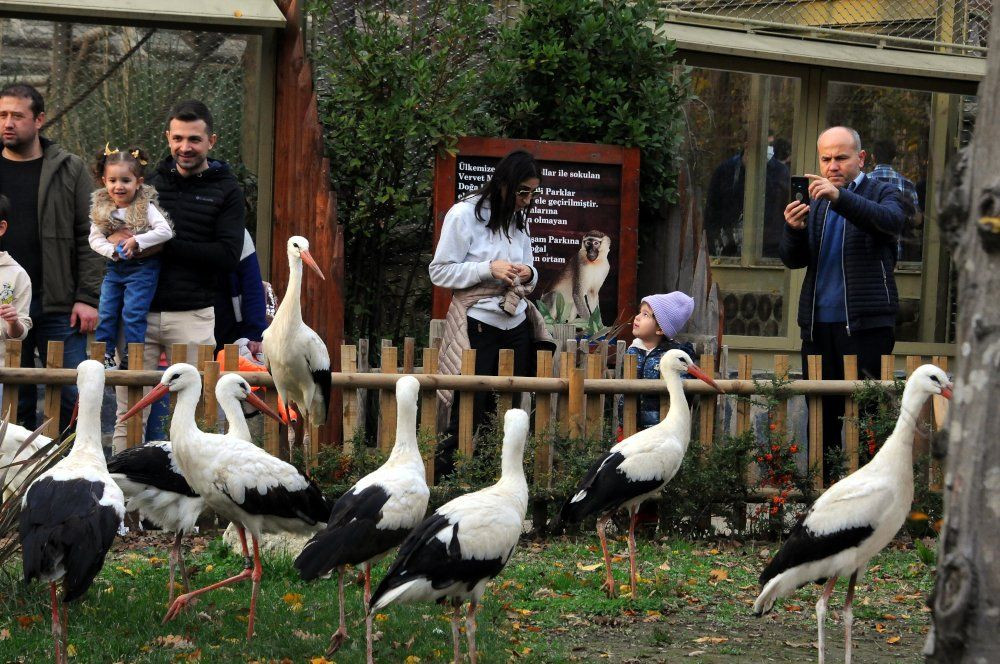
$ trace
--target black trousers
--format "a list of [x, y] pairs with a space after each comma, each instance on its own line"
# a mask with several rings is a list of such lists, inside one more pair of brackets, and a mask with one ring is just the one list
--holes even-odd
[[[467, 317], [470, 347], [476, 350], [476, 362], [475, 367], [477, 375], [496, 376], [499, 370], [499, 353], [501, 349], [512, 349], [514, 353], [514, 376], [532, 376], [535, 372], [535, 361], [531, 327], [527, 319], [510, 330], [504, 330]], [[454, 458], [458, 445], [459, 416], [461, 395], [456, 392], [445, 437], [437, 446], [435, 456], [435, 477], [442, 477], [454, 471], [455, 462]], [[474, 434], [496, 410], [497, 396], [494, 392], [474, 392], [473, 425]]]
[[[802, 356], [803, 375], [809, 379], [807, 355], [822, 355], [822, 379], [842, 380], [844, 376], [844, 355], [857, 355], [859, 378], [879, 379], [881, 372], [881, 356], [892, 353], [895, 339], [893, 327], [885, 327], [854, 331], [848, 335], [845, 323], [814, 323], [813, 340], [803, 339], [801, 352]], [[822, 398], [823, 410], [822, 424], [823, 430], [824, 459], [829, 451], [841, 451], [842, 421], [845, 409], [845, 398], [841, 396], [826, 396]], [[828, 483], [832, 474], [828, 464], [824, 463], [824, 483]]]

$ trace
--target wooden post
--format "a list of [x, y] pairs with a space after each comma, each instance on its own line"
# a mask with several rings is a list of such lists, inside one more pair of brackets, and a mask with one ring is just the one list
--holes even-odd
[[[473, 429], [474, 401], [474, 392], [462, 392], [459, 407], [459, 443], [458, 452], [470, 459], [474, 451]], [[461, 375], [476, 375], [476, 349], [467, 349], [462, 352]]]
[[[142, 444], [142, 440], [144, 428], [144, 418], [141, 413], [127, 421], [126, 438], [126, 447], [131, 448]], [[136, 343], [129, 343], [128, 348], [129, 370], [143, 370], [144, 356], [144, 344]], [[144, 389], [140, 386], [135, 387], [129, 387], [127, 396], [129, 409], [142, 399]]]
[[[52, 418], [50, 423], [42, 433], [51, 438], [57, 437], [60, 431], [61, 397], [62, 387], [58, 385], [45, 385], [43, 406], [45, 419]], [[63, 368], [64, 354], [64, 343], [60, 341], [49, 341], [47, 347], [47, 368]]]
[[[421, 398], [421, 404], [420, 425], [425, 437], [429, 442], [429, 447], [424, 453], [425, 476], [428, 485], [433, 487], [435, 480], [434, 472], [435, 452], [437, 440], [437, 420], [438, 400], [436, 390], [431, 389], [422, 391]], [[426, 348], [423, 352], [423, 372], [426, 375], [439, 373], [439, 348]]]
[[[395, 441], [396, 417], [396, 401], [394, 389], [384, 389], [379, 391], [379, 412], [378, 447], [380, 451], [388, 453], [392, 448]], [[398, 372], [397, 355], [397, 348], [393, 346], [383, 346], [382, 348], [380, 372], [384, 374], [394, 374]]]
[[[604, 395], [593, 394], [586, 397], [586, 435], [592, 437], [600, 437], [602, 433], [604, 406]], [[604, 357], [600, 352], [587, 355], [586, 378], [591, 379], [601, 379], [603, 375]]]
[[[19, 397], [19, 386], [16, 384], [5, 384], [3, 389], [2, 416], [9, 417], [9, 422], [16, 423]], [[22, 340], [7, 340], [5, 343], [5, 351], [4, 366], [8, 368], [15, 368], [20, 367], [22, 348]]]
[[893, 355], [883, 355], [881, 358], [881, 379], [891, 381], [895, 379], [895, 360]]
[[97, 361], [103, 362], [105, 356], [106, 344], [103, 342], [92, 342], [89, 347], [89, 359]]
[[[514, 375], [514, 351], [511, 349], [500, 349], [498, 363], [498, 375], [502, 377]], [[497, 398], [497, 423], [502, 424], [506, 412], [512, 408], [513, 394], [509, 392], [500, 392]]]
[[[847, 396], [845, 400], [844, 422], [845, 442], [845, 448], [848, 464], [848, 472], [852, 473], [859, 468], [859, 431], [860, 427], [858, 402], [851, 396]], [[844, 380], [858, 380], [858, 374], [857, 355], [846, 355], [844, 359]]]
[[[567, 393], [559, 393], [557, 400], [557, 424], [559, 435], [564, 437], [569, 435], [569, 425], [568, 421], [569, 413], [569, 393], [567, 389]], [[560, 353], [559, 362], [559, 377], [565, 380], [569, 380], [571, 371], [574, 367], [574, 354], [566, 351]]]
[[[615, 358], [612, 373], [612, 378], [622, 378], [624, 370], [624, 361], [627, 344], [622, 340], [616, 341], [615, 352]], [[612, 423], [611, 430], [611, 436], [613, 440], [622, 426], [621, 417], [619, 413], [618, 402], [617, 397], [613, 396], [611, 400], [611, 419]]]
[[[637, 432], [638, 395], [632, 394], [626, 394], [624, 397], [622, 420], [623, 437], [627, 438]], [[637, 357], [634, 355], [624, 355], [624, 363], [623, 378], [627, 380], [635, 380], [637, 377]]]
[[402, 373], [406, 374], [410, 374], [414, 373], [415, 359], [415, 339], [411, 337], [404, 338], [403, 354]]
[[223, 352], [223, 363], [222, 370], [228, 372], [239, 371], [239, 347], [234, 344], [225, 344]]
[[[699, 439], [702, 445], [702, 449], [706, 451], [712, 446], [714, 435], [714, 429], [717, 401], [716, 395], [705, 395], [700, 397], [701, 406], [700, 417], [700, 434]], [[700, 357], [700, 365], [704, 371], [711, 376], [715, 374], [714, 368], [715, 364], [715, 359], [713, 354], [702, 354]]]
[[[171, 345], [170, 358], [169, 362], [172, 364], [188, 362], [188, 345], [181, 343]], [[177, 394], [172, 392], [169, 397], [170, 406], [169, 407], [170, 413], [172, 414], [176, 404]]]
[[[199, 371], [204, 372], [206, 363], [214, 360], [214, 346], [202, 344], [197, 347], [196, 361], [195, 366]], [[199, 403], [196, 412], [196, 419], [206, 421], [208, 418], [205, 411], [205, 403], [203, 398]]]
[[205, 414], [205, 422], [206, 430], [211, 431], [217, 431], [219, 426], [218, 403], [215, 391], [221, 371], [221, 367], [219, 363], [215, 361], [211, 361], [204, 364], [203, 375], [203, 402], [202, 406]]
[[[808, 463], [810, 469], [815, 473], [814, 482], [814, 490], [822, 491], [824, 485], [823, 478], [823, 416], [822, 395], [816, 395], [808, 397], [809, 438]], [[811, 380], [822, 380], [822, 357], [818, 355], [809, 355], [807, 359], [808, 365], [808, 375]]]
[[[776, 380], [785, 381], [789, 380], [789, 356], [782, 354], [774, 356], [774, 375]], [[775, 409], [774, 418], [774, 422], [778, 430], [787, 431], [787, 400], [782, 400]]]
[[[750, 401], [741, 399], [737, 401], [736, 434], [742, 435], [751, 429], [750, 407]], [[752, 357], [748, 354], [740, 354], [737, 359], [738, 363], [737, 375], [738, 379], [748, 381], [752, 380]], [[734, 531], [743, 532], [746, 527], [746, 503], [738, 501], [734, 503]], [[745, 479], [748, 487], [755, 487], [757, 483], [757, 466], [755, 462], [751, 461], [745, 470]]]
[[[369, 340], [365, 338], [358, 340], [357, 363], [357, 371], [360, 373], [367, 373], [370, 371], [369, 358]], [[358, 402], [358, 412], [357, 419], [363, 428], [367, 433], [368, 395], [368, 391], [363, 389], [359, 389], [356, 391]]]
[[[343, 394], [343, 426], [342, 424], [344, 453], [352, 456], [355, 452], [353, 445], [354, 438], [358, 423], [358, 399], [356, 390], [344, 389]], [[353, 373], [357, 371], [357, 346], [345, 344], [341, 346], [341, 370], [346, 373]]]
[[585, 370], [573, 367], [570, 372], [568, 396], [568, 434], [571, 439], [579, 439], [583, 437], [584, 431], [584, 414], [585, 410], [584, 397], [584, 388]]
[[[552, 445], [550, 436], [551, 406], [551, 400], [547, 394], [537, 394], [535, 408], [535, 433], [538, 438], [538, 442], [535, 452], [535, 488], [549, 488], [551, 479]], [[553, 355], [546, 351], [536, 351], [536, 376], [542, 378], [548, 378], [552, 376]]]

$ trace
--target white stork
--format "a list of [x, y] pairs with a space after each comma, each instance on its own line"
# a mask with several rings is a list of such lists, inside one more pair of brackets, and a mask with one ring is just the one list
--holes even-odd
[[616, 594], [611, 568], [611, 560], [606, 541], [605, 528], [613, 513], [624, 506], [630, 515], [629, 537], [630, 585], [633, 600], [637, 592], [637, 569], [635, 535], [636, 517], [640, 503], [658, 494], [679, 470], [690, 440], [691, 416], [680, 375], [687, 372], [719, 390], [714, 380], [700, 369], [683, 350], [673, 349], [665, 353], [660, 362], [660, 373], [668, 388], [670, 407], [664, 420], [621, 441], [596, 460], [578, 486], [577, 491], [561, 510], [561, 521], [573, 524], [593, 514], [598, 514], [596, 529], [601, 542], [606, 574], [605, 589], [609, 596]]
[[67, 629], [65, 613], [61, 620], [56, 585], [62, 580], [64, 602], [74, 601], [84, 594], [100, 570], [125, 513], [123, 494], [108, 473], [102, 446], [100, 415], [104, 389], [104, 365], [88, 359], [79, 365], [77, 379], [80, 407], [75, 441], [68, 455], [31, 483], [23, 499], [19, 527], [25, 583], [37, 578], [50, 585], [52, 625], [56, 662], [67, 662]]
[[466, 622], [470, 661], [474, 664], [477, 660], [475, 641], [476, 613], [487, 582], [498, 575], [509, 560], [520, 537], [528, 500], [528, 490], [523, 467], [523, 453], [529, 429], [528, 413], [519, 409], [510, 409], [505, 415], [500, 480], [493, 486], [456, 498], [440, 507], [420, 524], [403, 542], [395, 560], [369, 602], [369, 615], [393, 603], [420, 601], [452, 602], [452, 630], [455, 662], [461, 661], [459, 641], [459, 618], [462, 603], [470, 601]]
[[[304, 580], [309, 581], [337, 570], [340, 624], [331, 639], [327, 655], [336, 651], [347, 637], [344, 607], [344, 565], [364, 565], [364, 601], [367, 608], [371, 592], [371, 566], [403, 541], [425, 516], [429, 496], [424, 465], [418, 446], [416, 425], [419, 390], [419, 382], [411, 376], [404, 376], [396, 384], [397, 412], [396, 438], [389, 458], [382, 466], [361, 479], [334, 504], [326, 529], [313, 537], [295, 560], [295, 566]], [[366, 650], [370, 660], [372, 651], [372, 633], [371, 614], [366, 616]]]
[[[203, 588], [176, 597], [164, 619], [164, 623], [175, 617], [194, 597], [214, 589], [252, 578], [252, 589], [247, 632], [248, 641], [253, 635], [256, 603], [262, 572], [258, 542], [262, 532], [289, 532], [308, 535], [323, 527], [329, 514], [329, 507], [318, 487], [289, 464], [270, 455], [252, 443], [233, 436], [202, 432], [197, 427], [195, 412], [201, 390], [201, 377], [195, 367], [184, 363], [173, 365], [166, 370], [159, 384], [122, 417], [123, 422], [169, 392], [177, 392], [177, 401], [170, 427], [170, 436], [176, 463], [193, 490], [202, 496], [207, 506], [234, 524], [242, 545], [246, 568], [240, 574]], [[252, 559], [247, 546], [245, 530], [250, 530], [253, 546]]]
[[[5, 500], [16, 494], [25, 481], [29, 478], [32, 472], [32, 467], [24, 462], [45, 449], [51, 443], [52, 439], [40, 433], [48, 423], [42, 425], [35, 431], [31, 431], [14, 423], [9, 422], [2, 440], [0, 440], [0, 488], [2, 492], [0, 499]], [[58, 447], [53, 444], [44, 454], [49, 456]]]
[[[178, 467], [170, 441], [154, 441], [142, 446], [126, 449], [113, 456], [108, 462], [108, 470], [125, 495], [127, 511], [135, 511], [164, 530], [176, 533], [173, 544], [168, 554], [168, 605], [173, 603], [175, 571], [180, 569], [184, 592], [190, 592], [189, 581], [184, 563], [181, 543], [184, 535], [194, 531], [198, 519], [205, 507], [204, 499], [191, 488]], [[237, 374], [225, 374], [218, 380], [215, 391], [218, 402], [225, 414], [229, 425], [228, 433], [242, 440], [252, 440], [241, 405], [244, 400], [264, 413], [280, 421], [280, 416], [253, 394], [245, 380]]]
[[269, 327], [263, 333], [263, 351], [266, 363], [279, 395], [287, 408], [293, 405], [310, 423], [321, 424], [325, 422], [331, 395], [331, 365], [328, 350], [318, 334], [303, 322], [300, 302], [304, 262], [322, 278], [326, 279], [309, 252], [309, 241], [300, 236], [291, 236], [286, 244], [290, 271], [286, 292]]
[[845, 662], [851, 662], [852, 603], [857, 578], [871, 558], [890, 542], [903, 524], [910, 509], [914, 493], [912, 448], [917, 417], [927, 397], [938, 395], [951, 399], [952, 385], [944, 371], [932, 365], [923, 365], [914, 371], [907, 381], [901, 401], [899, 418], [892, 433], [869, 463], [833, 485], [815, 501], [760, 576], [762, 590], [754, 603], [754, 613], [759, 616], [771, 610], [775, 601], [811, 581], [827, 581], [816, 606], [820, 664], [824, 662], [824, 622], [828, 601], [838, 577], [850, 575], [844, 610], [845, 638]]

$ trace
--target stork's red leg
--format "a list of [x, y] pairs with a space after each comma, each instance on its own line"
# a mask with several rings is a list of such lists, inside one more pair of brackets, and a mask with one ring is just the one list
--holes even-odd
[[61, 606], [61, 635], [63, 659], [64, 664], [68, 663], [68, 609], [64, 602]]
[[637, 558], [635, 534], [635, 530], [638, 514], [638, 506], [634, 506], [629, 509], [630, 515], [630, 523], [628, 541], [630, 564], [630, 582], [631, 596], [634, 601], [637, 597]]
[[176, 549], [172, 547], [168, 549], [168, 609], [172, 605], [174, 598], [175, 568], [176, 566]]
[[347, 636], [344, 600], [344, 566], [337, 567], [338, 579], [339, 617], [339, 626], [337, 631], [331, 637], [326, 654], [331, 655], [340, 648]]
[[478, 607], [478, 602], [474, 598], [470, 600], [466, 623], [466, 632], [468, 644], [470, 664], [477, 664], [477, 653], [475, 640], [476, 626], [476, 615]]
[[825, 664], [825, 619], [828, 601], [836, 583], [837, 577], [832, 577], [828, 581], [816, 605], [816, 609], [818, 628], [818, 637], [819, 655], [818, 660], [819, 664]]
[[184, 592], [190, 592], [190, 581], [184, 560], [182, 544], [183, 535], [180, 531], [175, 535], [174, 547], [176, 554], [176, 564], [181, 573], [181, 576]]
[[608, 549], [605, 531], [606, 524], [610, 519], [610, 515], [606, 515], [598, 518], [596, 527], [599, 537], [602, 549], [605, 565], [606, 579], [604, 585], [604, 589], [609, 597], [614, 597], [616, 593], [611, 568], [611, 557]]
[[51, 616], [52, 624], [51, 628], [53, 639], [55, 660], [56, 664], [63, 664], [64, 660], [62, 650], [62, 631], [60, 621], [60, 616], [58, 603], [57, 590], [55, 582], [50, 582]]
[[460, 633], [459, 618], [461, 607], [461, 603], [458, 599], [453, 601], [454, 608], [451, 621], [452, 625], [453, 646], [454, 658], [453, 660], [454, 664], [460, 664], [461, 660], [460, 643]]
[[243, 581], [251, 577], [254, 572], [251, 567], [251, 563], [244, 530], [242, 526], [236, 525], [237, 533], [240, 538], [245, 560], [245, 568], [241, 573], [200, 589], [178, 596], [171, 605], [163, 619], [164, 624], [178, 615], [183, 608], [195, 597], [215, 589]]
[[850, 578], [845, 602], [844, 611], [845, 639], [845, 664], [851, 664], [852, 656], [852, 633], [853, 619], [852, 604], [854, 597], [856, 581], [857, 581], [858, 572], [856, 569]]
[[251, 640], [254, 632], [255, 610], [260, 587], [260, 583], [262, 576], [262, 566], [259, 554], [259, 549], [258, 542], [255, 535], [251, 534], [253, 549], [252, 593], [248, 619], [247, 640]]
[[365, 579], [364, 588], [364, 605], [366, 608], [366, 660], [367, 664], [373, 664], [373, 629], [371, 612], [367, 610], [371, 599], [371, 563], [366, 561], [364, 569], [364, 575]]

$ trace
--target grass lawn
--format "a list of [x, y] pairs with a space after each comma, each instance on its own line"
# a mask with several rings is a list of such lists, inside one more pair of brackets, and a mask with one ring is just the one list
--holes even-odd
[[[559, 539], [540, 544], [524, 541], [507, 568], [487, 590], [479, 616], [478, 645], [482, 662], [640, 661], [645, 662], [815, 662], [815, 604], [819, 588], [811, 585], [779, 603], [773, 613], [761, 620], [751, 615], [757, 576], [775, 549], [774, 543], [690, 542], [679, 540], [640, 541], [640, 597], [608, 599], [600, 589], [603, 573], [596, 535]], [[265, 563], [255, 638], [249, 645], [244, 641], [250, 584], [220, 590], [206, 596], [170, 624], [160, 625], [167, 599], [166, 536], [132, 535], [118, 541], [89, 593], [69, 608], [69, 648], [74, 662], [364, 662], [364, 633], [360, 587], [351, 583], [346, 588], [349, 640], [329, 661], [321, 658], [337, 621], [335, 580], [301, 583], [289, 560], [267, 559]], [[925, 599], [933, 584], [933, 569], [922, 563], [911, 546], [899, 544], [877, 556], [857, 588], [854, 631], [856, 660], [865, 662], [918, 661], [929, 622]], [[450, 626], [445, 608], [434, 605], [393, 606], [375, 617], [377, 662], [445, 662], [451, 659]], [[43, 662], [52, 660], [47, 588], [37, 583], [28, 588], [0, 576], [0, 662]], [[235, 573], [242, 567], [239, 557], [228, 553], [219, 539], [199, 537], [188, 543], [187, 561], [196, 585], [205, 585]], [[840, 611], [847, 583], [840, 582], [832, 600], [827, 633], [829, 661], [842, 661], [843, 632]], [[624, 541], [614, 541], [616, 580], [627, 584], [628, 563]], [[373, 573], [376, 584], [389, 563], [383, 560]]]

